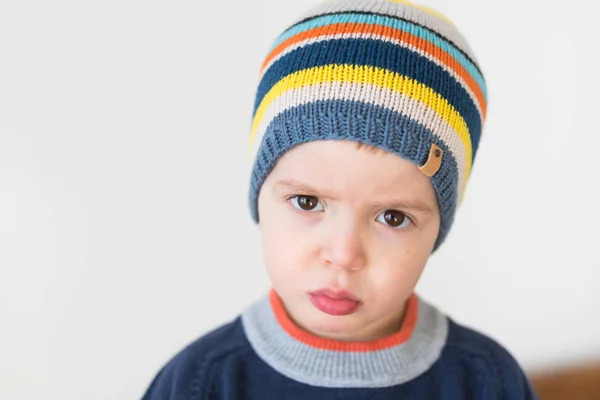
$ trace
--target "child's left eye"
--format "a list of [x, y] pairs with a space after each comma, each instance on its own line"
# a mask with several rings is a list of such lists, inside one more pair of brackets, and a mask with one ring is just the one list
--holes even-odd
[[402, 212], [397, 210], [387, 210], [381, 214], [377, 219], [379, 221], [393, 228], [398, 229], [404, 228], [411, 224], [412, 222], [408, 216]]
[[[297, 195], [289, 199], [294, 207], [302, 211], [307, 211], [311, 212], [318, 211], [322, 211], [323, 207], [320, 203], [317, 197], [313, 196], [303, 195]], [[315, 208], [319, 206], [322, 208]]]

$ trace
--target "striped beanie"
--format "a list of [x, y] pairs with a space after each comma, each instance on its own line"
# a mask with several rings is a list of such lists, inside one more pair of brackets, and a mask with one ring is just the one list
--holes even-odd
[[261, 186], [279, 158], [294, 146], [317, 140], [350, 140], [380, 148], [413, 162], [430, 178], [437, 196], [441, 219], [440, 228], [433, 252], [443, 242], [452, 224], [457, 206], [461, 202], [477, 150], [486, 113], [487, 94], [485, 82], [474, 55], [465, 39], [447, 18], [435, 11], [403, 0], [327, 0], [311, 8], [276, 39], [261, 67], [252, 117], [250, 140], [253, 158], [249, 200], [253, 220], [259, 221], [257, 200]]

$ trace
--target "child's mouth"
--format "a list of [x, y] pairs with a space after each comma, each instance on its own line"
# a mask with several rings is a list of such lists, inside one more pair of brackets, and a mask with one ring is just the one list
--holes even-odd
[[309, 299], [316, 308], [329, 315], [340, 316], [348, 315], [354, 313], [362, 303], [362, 302], [350, 293], [343, 291], [337, 291], [330, 289], [323, 289], [309, 293]]

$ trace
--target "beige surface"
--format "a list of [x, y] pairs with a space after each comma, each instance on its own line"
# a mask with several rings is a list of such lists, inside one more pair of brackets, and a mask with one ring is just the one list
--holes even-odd
[[541, 400], [564, 400], [568, 399], [587, 400], [596, 400], [600, 399], [600, 362], [596, 363], [562, 368], [550, 371], [531, 373], [530, 376]]

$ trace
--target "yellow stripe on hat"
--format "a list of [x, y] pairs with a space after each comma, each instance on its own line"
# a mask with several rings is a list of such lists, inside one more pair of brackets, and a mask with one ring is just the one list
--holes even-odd
[[472, 144], [468, 128], [464, 119], [449, 102], [431, 88], [419, 82], [408, 77], [389, 70], [371, 66], [353, 65], [344, 65], [328, 65], [304, 69], [288, 75], [276, 83], [264, 97], [256, 111], [253, 119], [250, 136], [250, 149], [254, 142], [257, 130], [267, 110], [273, 101], [286, 91], [325, 82], [350, 82], [372, 84], [391, 90], [397, 91], [425, 104], [437, 113], [456, 131], [465, 148], [466, 166], [465, 186], [470, 175], [472, 163]]

